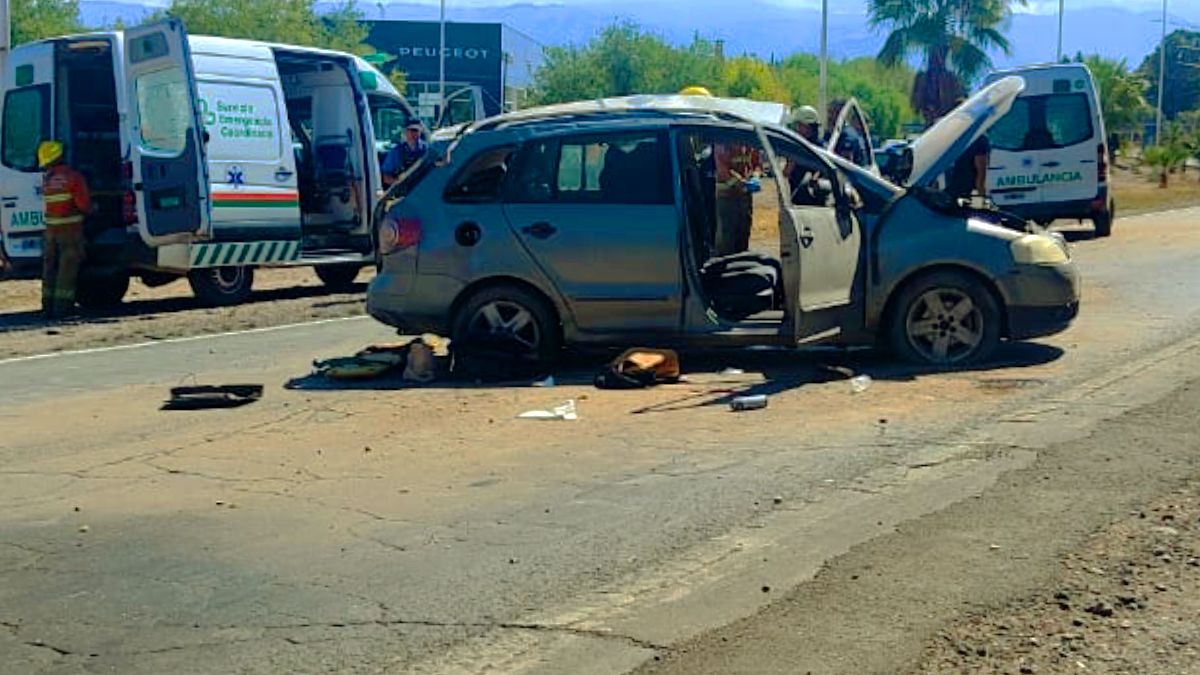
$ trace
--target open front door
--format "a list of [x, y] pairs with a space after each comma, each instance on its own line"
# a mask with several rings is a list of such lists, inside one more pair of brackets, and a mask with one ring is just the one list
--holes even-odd
[[210, 207], [209, 182], [198, 96], [185, 29], [179, 19], [168, 20], [125, 30], [125, 67], [130, 111], [132, 179], [136, 198], [139, 231], [147, 244], [154, 245], [187, 241], [196, 236], [206, 236], [210, 229]]
[[856, 281], [860, 274], [861, 228], [847, 198], [836, 195], [842, 182], [835, 168], [798, 142], [773, 133], [768, 135], [781, 191], [780, 232], [787, 317], [797, 343], [814, 343], [837, 336], [853, 315]]
[[826, 146], [828, 150], [866, 170], [875, 171], [874, 152], [867, 117], [856, 100], [852, 98], [843, 105], [836, 115]]

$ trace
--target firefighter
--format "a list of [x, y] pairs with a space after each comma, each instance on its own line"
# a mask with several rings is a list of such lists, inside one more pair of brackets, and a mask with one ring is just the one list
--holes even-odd
[[44, 226], [42, 297], [42, 309], [47, 319], [73, 314], [75, 307], [75, 294], [79, 268], [84, 258], [84, 218], [92, 209], [90, 195], [84, 176], [63, 162], [64, 149], [60, 141], [44, 141], [38, 147], [38, 164], [44, 171], [42, 188], [45, 214]]

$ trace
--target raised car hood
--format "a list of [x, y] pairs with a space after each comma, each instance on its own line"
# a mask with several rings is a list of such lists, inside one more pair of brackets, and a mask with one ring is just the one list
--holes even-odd
[[912, 143], [913, 163], [912, 171], [906, 186], [930, 186], [937, 178], [951, 169], [959, 157], [981, 136], [1009, 111], [1017, 97], [1025, 88], [1025, 81], [1019, 76], [1010, 76], [997, 81], [984, 88], [937, 122]]

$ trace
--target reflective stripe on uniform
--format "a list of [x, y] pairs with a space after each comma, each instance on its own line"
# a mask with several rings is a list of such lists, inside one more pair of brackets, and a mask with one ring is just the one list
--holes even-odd
[[82, 224], [85, 218], [81, 215], [71, 215], [73, 216], [54, 217], [48, 216], [44, 216], [44, 223], [49, 226]]
[[62, 192], [64, 193], [48, 194], [44, 195], [44, 201], [47, 203], [59, 203], [72, 201], [74, 197], [68, 192]]

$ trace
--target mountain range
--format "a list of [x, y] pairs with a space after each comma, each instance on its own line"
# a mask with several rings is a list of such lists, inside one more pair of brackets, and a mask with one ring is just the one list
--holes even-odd
[[[749, 53], [765, 58], [782, 57], [800, 51], [816, 53], [819, 47], [819, 10], [783, 7], [765, 0], [691, 0], [684, 12], [673, 2], [647, 2], [635, 0], [613, 0], [601, 2], [456, 6], [451, 0], [446, 13], [449, 21], [504, 23], [543, 45], [583, 44], [612, 22], [629, 20], [675, 43], [687, 43], [695, 36], [724, 40], [726, 55]], [[1158, 44], [1160, 27], [1156, 13], [1113, 6], [1068, 10], [1064, 18], [1064, 50], [1068, 55], [1079, 51], [1126, 59], [1135, 68]], [[1046, 61], [1055, 58], [1058, 20], [1054, 14], [1017, 14], [1006, 31], [1014, 47], [1011, 55], [993, 54], [997, 68]], [[862, 11], [831, 10], [829, 49], [831, 56], [839, 58], [875, 55], [884, 37], [868, 27]], [[87, 25], [106, 25], [118, 20], [134, 25], [159, 6], [102, 0], [81, 1], [82, 18]], [[435, 4], [360, 2], [359, 8], [367, 19], [436, 20], [439, 12]], [[1171, 28], [1191, 25], [1181, 19], [1172, 19]], [[318, 11], [334, 6], [329, 2], [317, 4]]]

